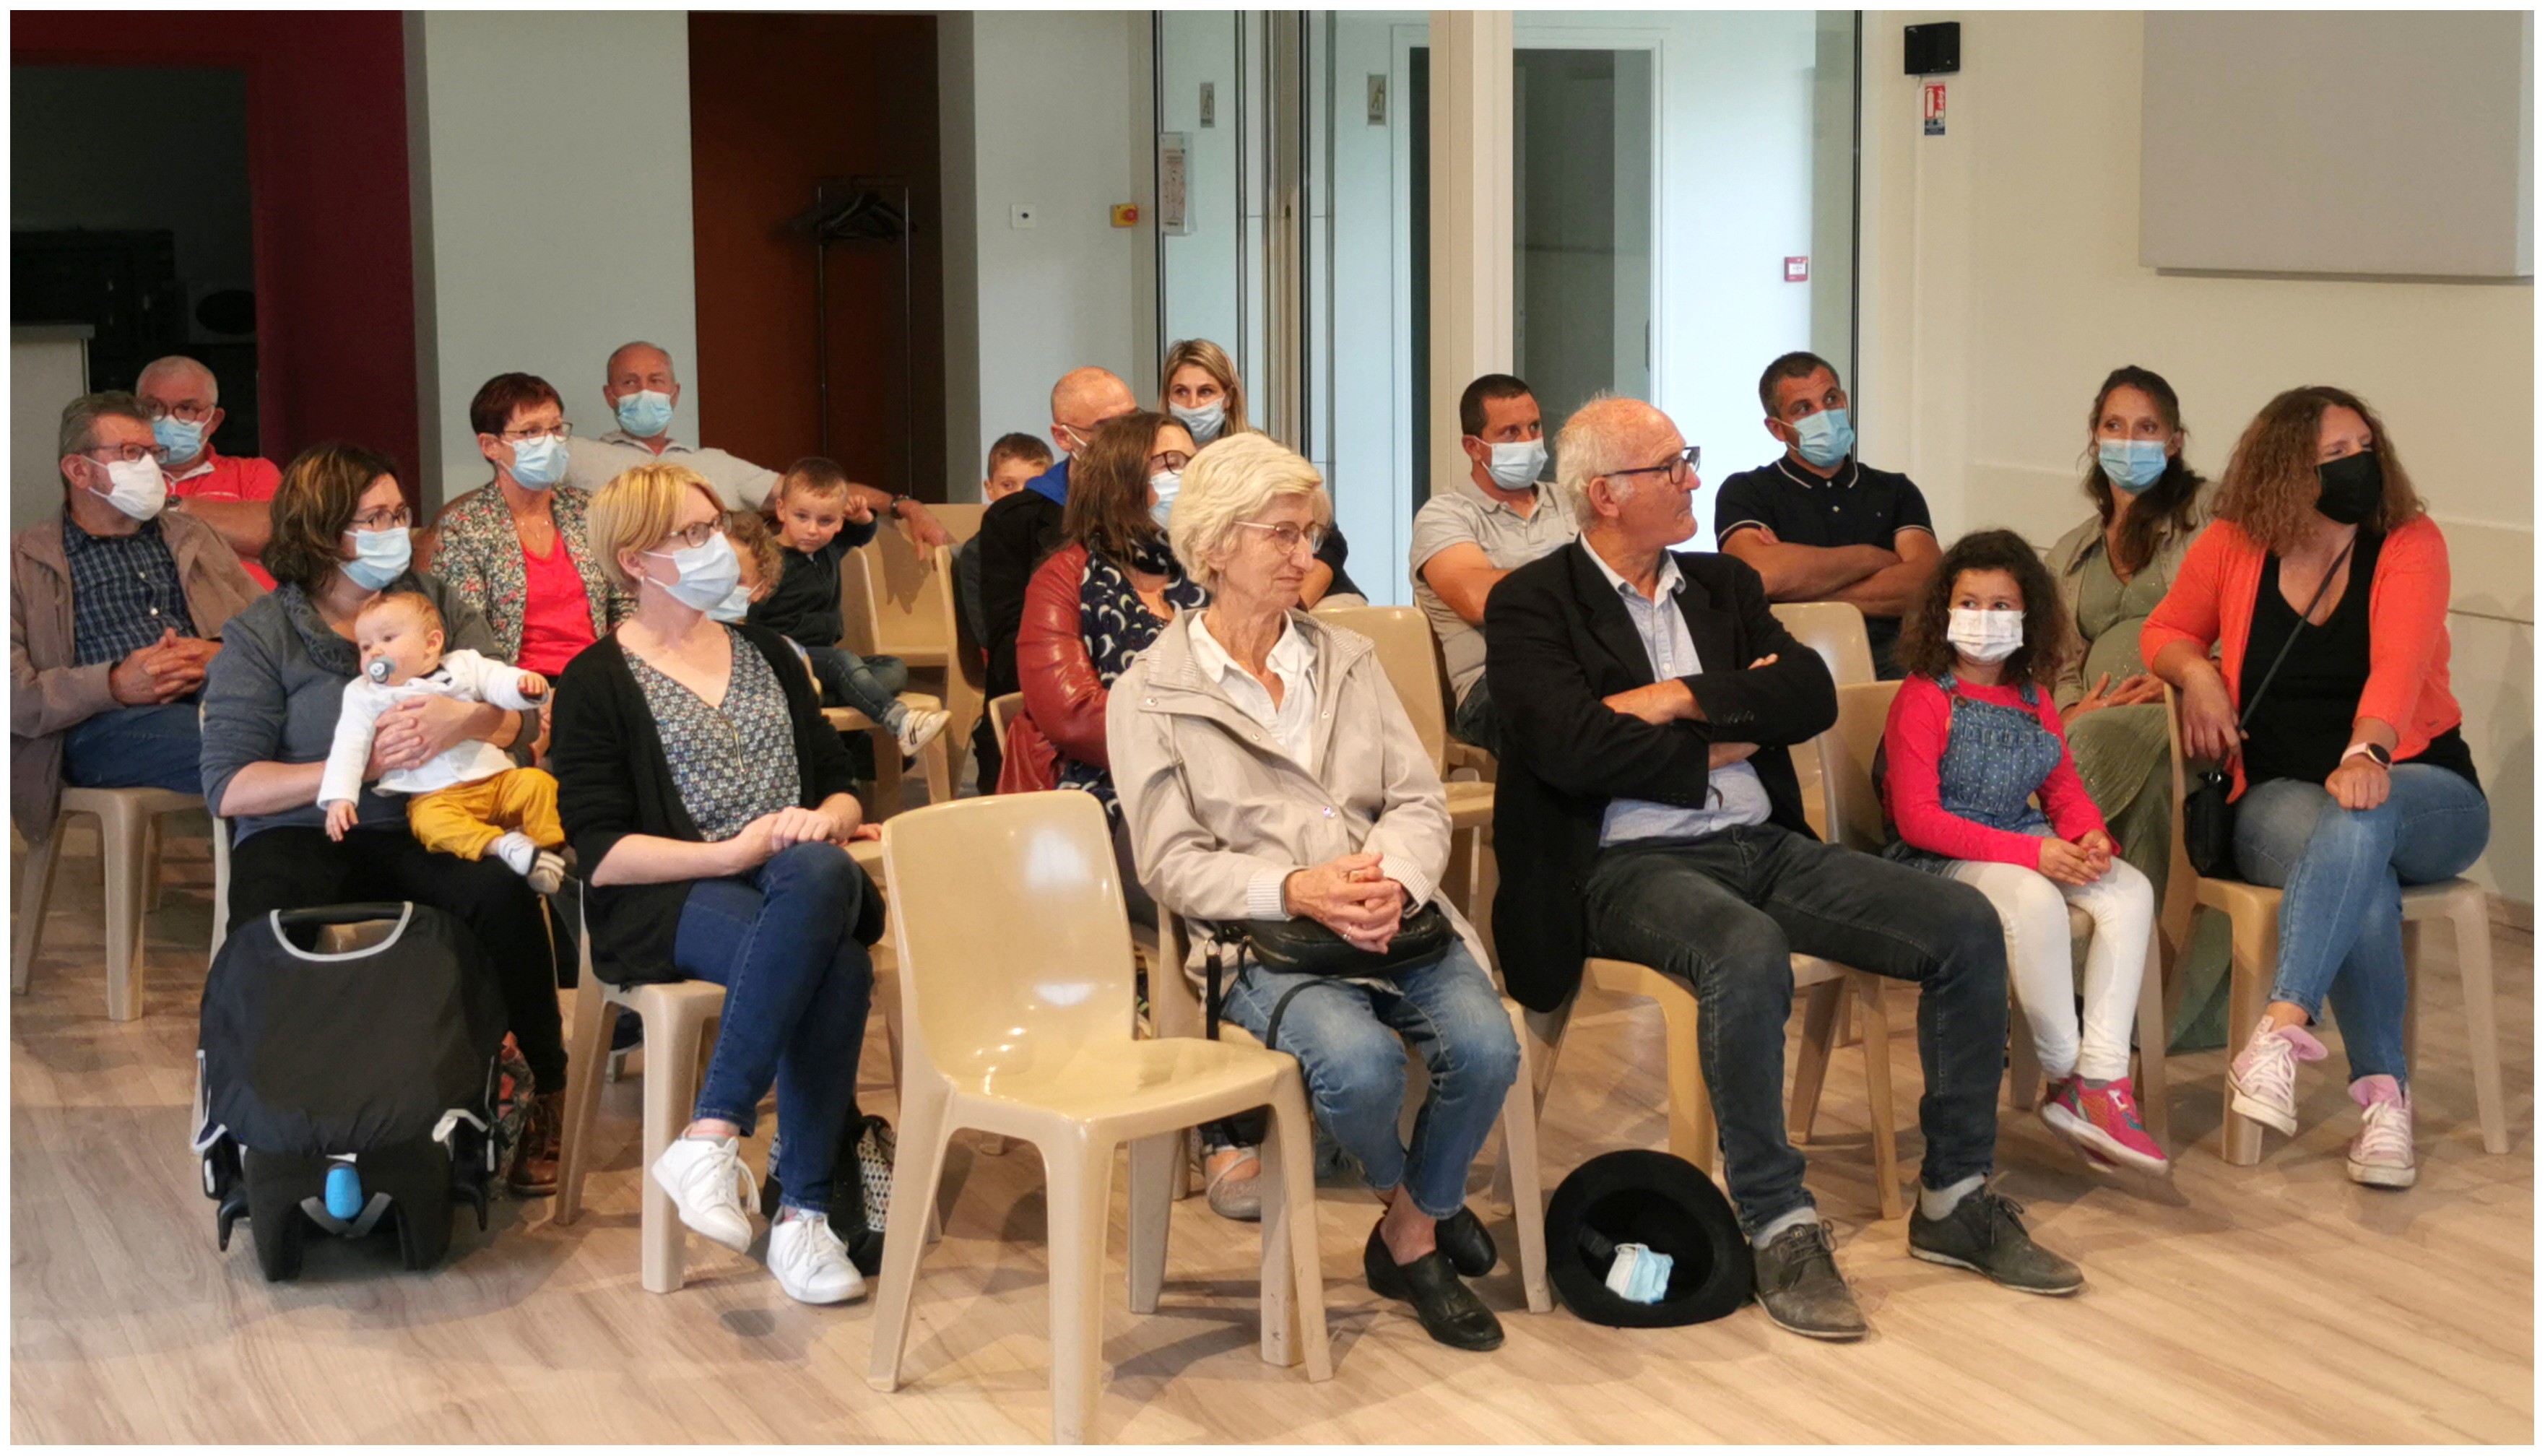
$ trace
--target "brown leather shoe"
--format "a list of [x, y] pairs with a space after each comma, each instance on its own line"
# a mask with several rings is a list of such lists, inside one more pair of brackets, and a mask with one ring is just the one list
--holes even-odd
[[513, 1193], [524, 1196], [547, 1196], [557, 1191], [561, 1159], [563, 1092], [536, 1093], [529, 1109], [508, 1182]]

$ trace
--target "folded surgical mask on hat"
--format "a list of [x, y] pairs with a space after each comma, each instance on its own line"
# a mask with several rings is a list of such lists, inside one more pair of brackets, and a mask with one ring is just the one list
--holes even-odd
[[616, 399], [615, 410], [619, 425], [628, 435], [643, 439], [650, 439], [663, 433], [671, 423], [674, 407], [670, 394], [661, 391], [641, 390]]
[[1651, 1304], [1658, 1303], [1667, 1290], [1669, 1274], [1674, 1262], [1670, 1254], [1655, 1252], [1640, 1244], [1623, 1243], [1616, 1246], [1616, 1255], [1605, 1277], [1605, 1285], [1611, 1292], [1632, 1303]]
[[368, 591], [383, 590], [408, 571], [412, 555], [412, 541], [407, 527], [396, 527], [382, 530], [354, 530], [349, 532], [356, 540], [356, 557], [343, 565], [344, 574], [357, 585]]
[[1855, 439], [1846, 408], [1822, 410], [1790, 425], [1797, 437], [1797, 449], [1804, 459], [1816, 467], [1830, 468], [1850, 454]]
[[155, 441], [171, 461], [183, 462], [192, 460], [202, 451], [205, 438], [205, 422], [188, 422], [168, 414], [153, 421], [152, 426]]
[[2022, 645], [2025, 613], [2020, 610], [1994, 610], [1956, 607], [1950, 610], [1946, 635], [1948, 643], [1965, 656], [1980, 663], [1997, 663], [2008, 658]]
[[554, 436], [538, 436], [513, 443], [514, 460], [510, 472], [516, 483], [530, 489], [547, 489], [562, 480], [566, 471], [568, 456], [566, 441]]
[[1206, 445], [1219, 438], [1225, 427], [1225, 399], [1214, 399], [1196, 409], [1171, 404], [1170, 411], [1190, 433], [1197, 445]]
[[733, 623], [743, 621], [747, 616], [750, 605], [749, 589], [738, 580], [731, 592], [715, 606], [705, 609], [705, 615], [718, 622]]
[[1541, 478], [1547, 459], [1547, 450], [1542, 439], [1518, 442], [1498, 443], [1490, 445], [1491, 457], [1487, 469], [1495, 484], [1505, 490], [1517, 491], [1528, 488]]
[[2103, 440], [2098, 442], [2097, 453], [2098, 463], [2107, 480], [2116, 488], [2134, 495], [2147, 489], [2165, 474], [2168, 456], [2163, 442], [2132, 440]]
[[726, 601], [740, 580], [740, 562], [727, 538], [719, 533], [702, 545], [669, 552], [643, 553], [672, 561], [679, 574], [675, 583], [657, 583], [676, 600], [701, 612], [711, 611]]
[[110, 481], [110, 490], [91, 492], [102, 496], [123, 514], [136, 521], [149, 521], [162, 512], [167, 498], [166, 478], [156, 458], [146, 456], [136, 461], [118, 461], [104, 465]]

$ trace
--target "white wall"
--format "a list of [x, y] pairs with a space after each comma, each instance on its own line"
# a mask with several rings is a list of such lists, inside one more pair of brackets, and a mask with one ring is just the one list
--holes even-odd
[[64, 487], [55, 453], [62, 411], [72, 400], [87, 392], [87, 343], [95, 331], [87, 324], [18, 325], [12, 328], [10, 438], [11, 492], [10, 529], [14, 532], [62, 510]]
[[[2452, 682], [2495, 812], [2491, 852], [2474, 875], [2512, 900], [2533, 901], [2534, 333], [2532, 284], [2419, 283], [2163, 276], [2137, 264], [2142, 17], [2138, 13], [1893, 12], [1866, 14], [1862, 358], [1858, 369], [1865, 458], [1912, 473], [1929, 496], [1944, 538], [1986, 524], [2013, 526], [2044, 545], [2091, 510], [2079, 489], [2093, 389], [2112, 366], [2133, 362], [2164, 372], [2183, 398], [2193, 463], [2215, 476], [2247, 420], [2277, 390], [2309, 382], [2340, 383], [2376, 405], [2450, 542], [2454, 580]], [[1949, 79], [1946, 136], [1922, 137], [1917, 81], [1901, 74], [1902, 26], [1929, 19], [1961, 20], [1963, 72]]]
[[600, 395], [608, 352], [630, 339], [649, 339], [672, 353], [687, 385], [672, 431], [697, 442], [696, 325], [686, 14], [679, 12], [616, 11], [562, 13], [430, 11], [406, 16], [418, 294], [419, 378], [425, 460], [419, 476], [427, 501], [452, 498], [491, 479], [466, 419], [467, 402], [486, 378], [512, 369], [535, 373], [557, 387], [580, 437], [616, 428]]

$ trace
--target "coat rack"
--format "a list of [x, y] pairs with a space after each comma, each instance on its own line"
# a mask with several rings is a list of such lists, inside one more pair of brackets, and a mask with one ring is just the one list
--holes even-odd
[[900, 313], [902, 354], [901, 441], [904, 463], [897, 491], [908, 492], [915, 482], [915, 398], [913, 315], [913, 232], [910, 184], [898, 178], [849, 178], [818, 181], [812, 207], [789, 220], [786, 227], [813, 244], [815, 259], [815, 328], [817, 398], [821, 451], [832, 454], [831, 378], [831, 338], [828, 323], [827, 256], [832, 245], [866, 246], [897, 244], [901, 258]]

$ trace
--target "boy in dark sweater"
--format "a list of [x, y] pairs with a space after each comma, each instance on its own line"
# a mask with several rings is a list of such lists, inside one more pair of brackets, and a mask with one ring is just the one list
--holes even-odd
[[777, 586], [749, 608], [748, 620], [791, 638], [809, 657], [827, 702], [861, 711], [894, 734], [904, 755], [914, 756], [942, 731], [950, 714], [941, 709], [916, 710], [900, 702], [864, 660], [837, 645], [844, 631], [841, 604], [841, 562], [847, 551], [873, 539], [876, 528], [872, 511], [852, 494], [843, 468], [824, 457], [806, 457], [789, 467], [765, 502], [780, 548], [782, 567]]

